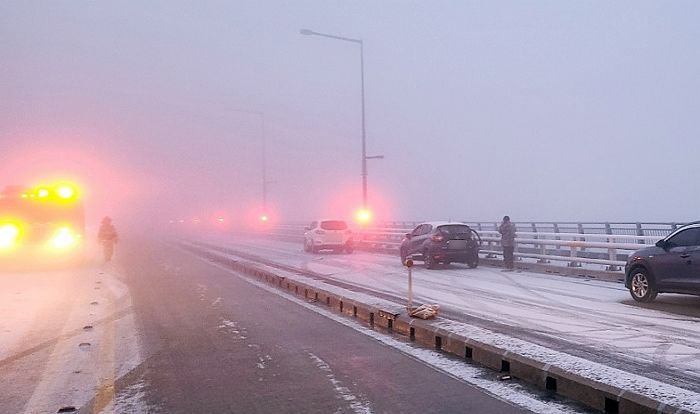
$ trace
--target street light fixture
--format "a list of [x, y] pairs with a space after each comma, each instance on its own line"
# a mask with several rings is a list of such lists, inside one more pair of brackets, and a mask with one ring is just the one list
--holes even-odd
[[329, 38], [354, 43], [359, 44], [360, 48], [361, 89], [361, 111], [362, 133], [362, 193], [363, 209], [367, 211], [367, 159], [383, 159], [384, 155], [367, 156], [366, 151], [366, 139], [365, 116], [365, 101], [364, 78], [364, 66], [363, 45], [363, 41], [360, 39], [349, 38], [335, 35], [321, 33], [306, 29], [300, 29], [300, 35], [311, 35]]

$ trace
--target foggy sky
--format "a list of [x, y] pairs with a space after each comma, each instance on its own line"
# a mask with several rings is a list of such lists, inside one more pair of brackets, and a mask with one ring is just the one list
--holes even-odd
[[1, 2], [0, 10], [0, 185], [69, 176], [82, 184], [91, 217], [112, 214], [124, 220], [163, 220], [224, 212], [233, 219], [252, 217], [262, 208], [262, 142], [265, 137], [270, 209], [282, 221], [349, 215], [361, 202], [360, 62], [358, 45], [298, 33], [302, 28], [364, 40], [368, 155], [383, 154], [385, 160], [369, 160], [370, 202], [378, 219], [431, 219], [496, 220], [508, 213], [515, 220], [683, 221], [697, 219], [700, 112], [700, 2], [424, 1], [318, 1], [178, 2]]

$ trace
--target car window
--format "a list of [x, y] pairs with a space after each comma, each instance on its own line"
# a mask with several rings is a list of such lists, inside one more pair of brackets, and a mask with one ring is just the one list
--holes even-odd
[[418, 225], [418, 226], [414, 228], [411, 232], [411, 235], [416, 236], [420, 235], [420, 230], [421, 232], [422, 225]]
[[438, 229], [441, 232], [447, 235], [454, 236], [459, 235], [470, 236], [471, 232], [469, 226], [465, 225], [445, 225], [443, 226], [439, 226]]
[[700, 245], [700, 228], [690, 228], [685, 230], [681, 231], [672, 237], [668, 240], [672, 245], [673, 247], [694, 246]]
[[422, 229], [420, 235], [424, 235], [430, 233], [432, 229], [432, 225], [428, 224], [423, 224]]
[[325, 230], [346, 230], [348, 227], [346, 222], [341, 220], [325, 220], [327, 221], [322, 221], [320, 227]]

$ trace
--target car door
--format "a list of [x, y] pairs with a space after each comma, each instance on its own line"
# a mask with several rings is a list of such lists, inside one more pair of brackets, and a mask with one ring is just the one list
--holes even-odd
[[423, 225], [421, 224], [417, 226], [409, 233], [411, 235], [410, 236], [407, 241], [408, 253], [409, 255], [415, 253], [415, 240], [420, 234], [421, 229]]
[[412, 242], [414, 243], [414, 252], [421, 252], [423, 246], [426, 240], [429, 236], [432, 230], [432, 225], [426, 223], [422, 225], [418, 236], [413, 238]]
[[679, 279], [677, 282], [677, 288], [679, 293], [696, 293], [700, 292], [700, 227], [696, 227], [687, 229], [688, 235], [684, 240], [686, 244], [683, 249], [680, 255], [681, 262], [679, 274]]
[[410, 253], [408, 254], [413, 254], [418, 252], [421, 247], [423, 242], [427, 224], [421, 224], [414, 229], [411, 234], [411, 238], [409, 242], [410, 248]]
[[693, 270], [693, 256], [698, 247], [698, 240], [700, 240], [700, 227], [691, 227], [678, 232], [667, 240], [668, 244], [664, 254], [658, 255], [651, 259], [652, 263], [652, 267], [659, 289], [677, 292], [684, 291], [692, 278]]
[[686, 259], [688, 268], [687, 277], [685, 277], [683, 282], [685, 293], [700, 294], [700, 246], [694, 246], [689, 248], [685, 251], [688, 256]]

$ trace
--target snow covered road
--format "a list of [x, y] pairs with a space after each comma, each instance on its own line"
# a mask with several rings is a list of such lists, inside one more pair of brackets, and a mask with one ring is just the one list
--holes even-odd
[[[414, 268], [414, 294], [420, 302], [440, 303], [443, 316], [481, 326], [544, 346], [691, 390], [700, 392], [700, 298], [677, 295], [662, 295], [652, 305], [642, 305], [634, 302], [622, 284], [587, 279], [526, 272], [518, 273], [505, 273], [496, 268], [482, 266], [474, 270], [457, 264], [440, 270], [426, 270], [420, 264]], [[303, 252], [299, 244], [261, 239], [236, 239], [208, 238], [202, 241], [224, 246], [277, 263], [319, 275], [330, 283], [350, 284], [376, 294], [401, 300], [407, 296], [407, 276], [397, 257], [361, 252], [350, 255], [325, 253], [313, 255]]]
[[54, 413], [61, 409], [70, 412], [71, 408], [79, 409], [87, 404], [92, 406], [90, 412], [99, 413], [115, 412], [114, 387], [115, 381], [141, 363], [141, 358], [129, 292], [118, 269], [112, 265], [88, 263], [78, 268], [48, 271], [0, 273], [0, 373], [0, 406], [3, 412]]

